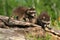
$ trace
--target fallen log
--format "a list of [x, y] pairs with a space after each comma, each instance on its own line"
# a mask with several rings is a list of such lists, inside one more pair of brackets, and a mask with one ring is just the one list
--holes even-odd
[[[32, 33], [33, 34], [33, 32], [32, 31], [34, 31], [34, 33], [36, 33], [35, 35], [37, 34], [37, 31], [41, 32], [40, 30], [43, 28], [40, 26], [39, 25], [33, 24], [32, 23], [28, 23], [28, 22], [22, 22], [22, 21], [14, 20], [14, 19], [13, 20], [9, 20], [9, 17], [6, 16], [2, 16], [0, 15], [0, 19], [1, 21], [4, 22], [5, 25], [7, 26], [12, 26], [13, 27], [13, 26], [17, 26], [18, 27], [19, 26], [19, 27], [22, 27], [25, 30], [25, 26], [27, 29], [26, 30], [29, 30], [25, 32]], [[47, 28], [48, 30], [45, 29], [46, 30], [46, 32], [52, 33], [51, 34], [56, 35], [60, 38], [60, 33], [57, 33], [56, 31], [53, 30], [53, 29], [49, 29], [49, 28]], [[41, 34], [38, 34], [38, 35], [41, 35]], [[51, 30], [53, 30], [52, 32]], [[42, 32], [43, 34], [44, 32]], [[38, 30], [36, 31], [36, 30]], [[45, 31], [43, 30], [43, 31]], [[9, 21], [8, 20], [9, 20]], [[22, 26], [23, 26], [23, 27]], [[31, 31], [31, 32], [30, 31]]]
[[[41, 26], [31, 23], [19, 21], [17, 20], [12, 19], [14, 20], [10, 20], [9, 19], [9, 17], [5, 16], [1, 16], [0, 14], [0, 20], [6, 24], [6, 25], [11, 26], [22, 26], [20, 25], [25, 26], [32, 26], [37, 27], [41, 27]], [[8, 23], [8, 19], [9, 21]]]

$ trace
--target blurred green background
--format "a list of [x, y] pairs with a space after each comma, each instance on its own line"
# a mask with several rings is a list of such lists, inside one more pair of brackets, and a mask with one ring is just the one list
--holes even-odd
[[56, 25], [59, 29], [60, 25], [60, 0], [0, 0], [0, 15], [11, 16], [12, 12], [12, 9], [19, 6], [31, 7], [35, 7], [36, 11], [37, 11], [37, 15], [40, 14], [41, 11], [47, 10], [49, 15], [50, 15], [51, 19], [51, 25], [55, 27]]

